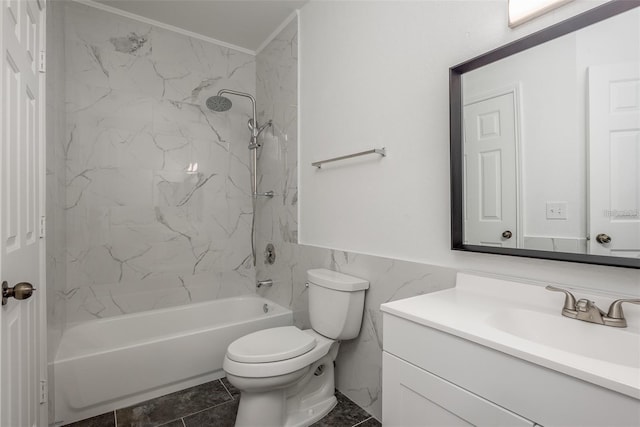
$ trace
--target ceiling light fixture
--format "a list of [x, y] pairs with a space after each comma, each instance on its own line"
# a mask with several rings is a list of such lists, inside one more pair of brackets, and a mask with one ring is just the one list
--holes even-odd
[[509, 23], [509, 27], [513, 28], [521, 24], [561, 6], [573, 0], [508, 0]]

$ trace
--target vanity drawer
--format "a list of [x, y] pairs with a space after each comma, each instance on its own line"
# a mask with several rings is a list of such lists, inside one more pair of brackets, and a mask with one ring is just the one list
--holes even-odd
[[536, 424], [434, 375], [386, 352], [383, 352], [383, 425], [391, 427], [396, 426], [400, 427], [417, 426], [434, 427], [447, 426], [451, 427], [480, 426], [532, 427]]

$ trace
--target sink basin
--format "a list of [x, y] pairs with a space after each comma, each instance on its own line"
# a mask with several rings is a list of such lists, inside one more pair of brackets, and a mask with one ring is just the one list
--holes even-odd
[[637, 334], [621, 329], [584, 322], [564, 317], [559, 313], [557, 315], [525, 309], [503, 309], [491, 314], [487, 319], [487, 324], [491, 327], [525, 340], [576, 355], [636, 369], [640, 369], [640, 340]]
[[[508, 280], [458, 273], [456, 287], [450, 289], [382, 304], [382, 311], [493, 349], [498, 351], [612, 390], [640, 400], [640, 315], [637, 306], [624, 307], [629, 327], [625, 328], [615, 328], [563, 317], [560, 312], [565, 296], [547, 290], [542, 286], [531, 285]], [[593, 300], [601, 309], [622, 296], [591, 294], [583, 291], [577, 291], [578, 297]]]

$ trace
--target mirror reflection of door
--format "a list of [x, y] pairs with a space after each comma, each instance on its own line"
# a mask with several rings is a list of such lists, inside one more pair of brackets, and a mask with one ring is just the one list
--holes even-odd
[[516, 133], [514, 92], [510, 92], [468, 103], [464, 107], [464, 130], [465, 218], [464, 240], [466, 244], [513, 248], [517, 247], [517, 180]]
[[590, 209], [589, 248], [591, 254], [630, 257], [640, 257], [640, 63], [635, 62], [617, 64], [589, 66], [589, 135], [590, 181], [589, 185]]

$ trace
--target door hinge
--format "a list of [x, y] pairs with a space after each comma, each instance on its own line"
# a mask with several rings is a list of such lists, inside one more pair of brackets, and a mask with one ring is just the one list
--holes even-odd
[[47, 381], [45, 380], [41, 380], [40, 383], [40, 404], [48, 403], [47, 402], [47, 397], [48, 393], [47, 386]]
[[40, 238], [44, 238], [46, 234], [46, 218], [45, 216], [41, 216], [40, 221]]
[[41, 73], [45, 73], [46, 71], [46, 51], [42, 50], [39, 53], [39, 72]]

